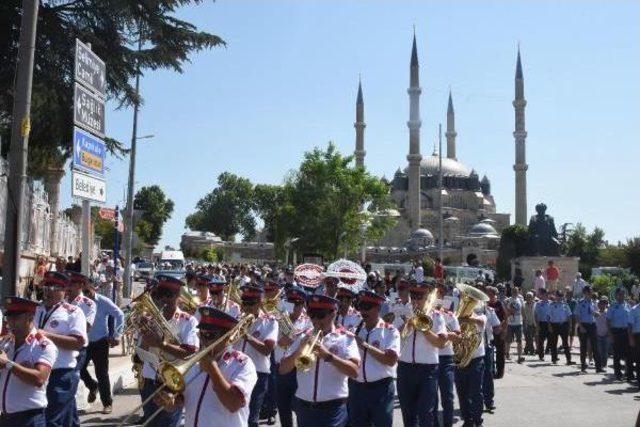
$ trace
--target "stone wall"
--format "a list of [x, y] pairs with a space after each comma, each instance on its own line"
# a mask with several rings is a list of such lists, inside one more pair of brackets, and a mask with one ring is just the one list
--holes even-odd
[[566, 286], [570, 285], [575, 279], [578, 269], [579, 257], [557, 257], [527, 256], [514, 259], [511, 263], [511, 276], [515, 277], [516, 268], [520, 268], [525, 281], [522, 289], [529, 290], [533, 288], [533, 280], [535, 276], [535, 272], [538, 268], [543, 271], [543, 275], [551, 259], [560, 271], [560, 275], [557, 289], [562, 289]]

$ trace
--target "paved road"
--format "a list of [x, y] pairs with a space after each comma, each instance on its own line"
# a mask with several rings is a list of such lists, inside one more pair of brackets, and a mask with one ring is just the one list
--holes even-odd
[[[640, 408], [640, 397], [637, 387], [627, 383], [614, 381], [612, 372], [603, 375], [597, 374], [592, 370], [586, 374], [581, 374], [577, 366], [553, 365], [549, 362], [540, 362], [529, 357], [530, 360], [521, 365], [513, 363], [507, 363], [507, 373], [503, 379], [496, 381], [496, 400], [497, 410], [492, 414], [485, 414], [485, 426], [508, 427], [538, 426], [615, 427], [634, 426], [636, 417]], [[136, 389], [127, 389], [116, 397], [114, 403], [114, 413], [108, 419], [97, 412], [90, 412], [82, 417], [82, 426], [117, 426], [122, 419], [122, 415], [131, 411], [139, 402]], [[394, 415], [394, 426], [402, 426], [400, 412], [397, 408]], [[457, 418], [455, 425], [459, 427], [463, 423]]]

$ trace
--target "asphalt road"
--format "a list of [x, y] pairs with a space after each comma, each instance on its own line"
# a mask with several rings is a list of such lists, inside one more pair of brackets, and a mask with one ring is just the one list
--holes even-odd
[[[485, 414], [484, 420], [485, 426], [507, 427], [542, 426], [549, 427], [558, 426], [595, 427], [621, 427], [634, 426], [640, 405], [640, 396], [637, 386], [614, 380], [611, 367], [606, 374], [596, 374], [592, 368], [587, 374], [582, 374], [577, 366], [553, 365], [549, 361], [540, 362], [532, 357], [527, 357], [528, 361], [521, 365], [508, 362], [504, 378], [496, 381], [496, 400], [497, 410], [492, 414]], [[114, 398], [114, 411], [108, 418], [97, 412], [101, 405], [95, 405], [96, 411], [90, 411], [82, 416], [82, 425], [87, 427], [100, 426], [116, 426], [123, 420], [123, 415], [131, 412], [140, 401], [136, 390], [129, 388]], [[396, 409], [394, 415], [394, 426], [402, 426], [400, 410]], [[455, 426], [462, 426], [457, 411]], [[210, 427], [217, 427], [214, 422]]]

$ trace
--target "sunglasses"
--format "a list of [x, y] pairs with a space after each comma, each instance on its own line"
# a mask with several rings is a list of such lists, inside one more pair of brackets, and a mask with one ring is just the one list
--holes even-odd
[[172, 298], [177, 296], [177, 293], [167, 289], [157, 289], [155, 295], [159, 298]]
[[309, 310], [307, 313], [308, 317], [312, 319], [316, 319], [321, 320], [325, 318], [326, 318], [329, 313], [328, 311], [324, 310]]

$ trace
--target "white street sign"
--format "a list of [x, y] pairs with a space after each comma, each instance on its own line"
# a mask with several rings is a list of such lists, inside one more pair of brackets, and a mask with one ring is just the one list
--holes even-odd
[[84, 199], [102, 203], [106, 202], [106, 181], [97, 177], [82, 173], [76, 170], [72, 170], [72, 196]]

